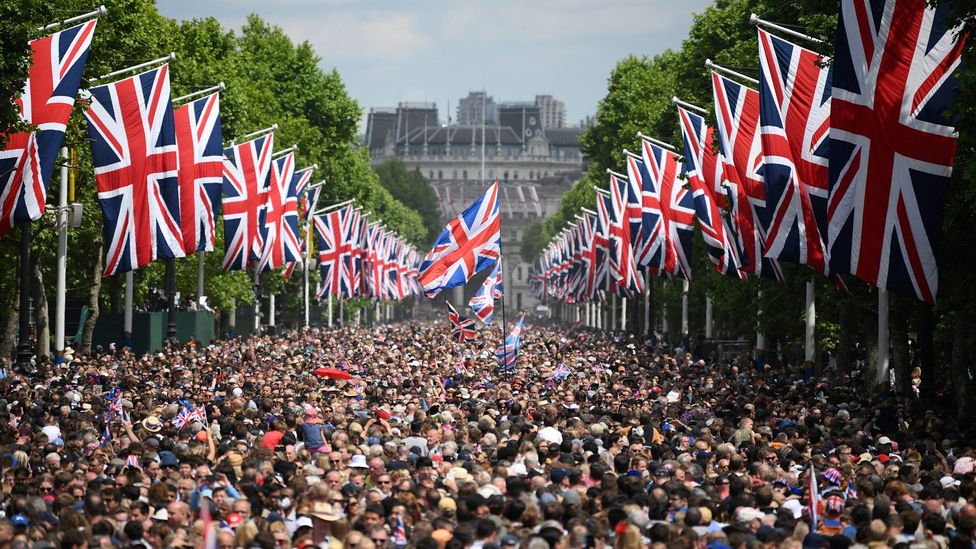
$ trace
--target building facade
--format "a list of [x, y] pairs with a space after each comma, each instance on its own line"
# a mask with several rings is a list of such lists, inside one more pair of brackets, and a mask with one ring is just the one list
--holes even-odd
[[457, 116], [456, 123], [463, 125], [480, 125], [482, 122], [482, 109], [484, 109], [484, 119], [486, 123], [493, 124], [498, 123], [498, 117], [497, 106], [493, 97], [489, 96], [483, 91], [476, 91], [474, 92], [469, 92], [468, 96], [460, 99], [457, 108]]
[[[544, 127], [541, 109], [534, 102], [499, 104], [497, 110], [498, 123], [436, 125], [429, 121], [437, 119], [436, 107], [430, 112], [430, 104], [402, 104], [394, 109], [372, 109], [368, 116], [366, 142], [374, 165], [395, 157], [426, 177], [437, 193], [445, 222], [458, 214], [496, 179], [500, 182], [499, 204], [502, 221], [503, 264], [506, 306], [512, 311], [531, 308], [536, 305], [529, 288], [530, 265], [520, 257], [521, 240], [526, 228], [555, 211], [563, 195], [583, 174], [584, 162], [579, 143], [580, 128]], [[461, 297], [460, 292], [451, 299], [459, 305], [478, 289], [476, 284], [470, 284]]]

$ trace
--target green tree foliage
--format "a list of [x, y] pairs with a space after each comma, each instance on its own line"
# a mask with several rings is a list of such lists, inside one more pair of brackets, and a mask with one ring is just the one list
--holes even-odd
[[[362, 109], [348, 93], [339, 73], [320, 69], [319, 58], [308, 43], [295, 43], [280, 29], [252, 15], [238, 33], [222, 27], [214, 18], [178, 22], [159, 15], [152, 0], [63, 0], [59, 3], [24, 0], [0, 0], [0, 18], [5, 24], [0, 39], [4, 56], [0, 63], [0, 89], [9, 97], [22, 88], [27, 72], [27, 40], [38, 35], [32, 30], [44, 24], [92, 10], [104, 2], [109, 14], [99, 19], [85, 73], [87, 79], [176, 51], [177, 59], [171, 63], [171, 80], [174, 98], [222, 82], [228, 87], [221, 95], [221, 116], [225, 143], [252, 131], [277, 123], [276, 148], [298, 145], [297, 166], [319, 165], [314, 180], [326, 181], [319, 207], [353, 197], [366, 210], [413, 244], [423, 243], [428, 233], [422, 217], [387, 192], [370, 166], [366, 151], [358, 145], [357, 126]], [[68, 285], [69, 299], [85, 299], [93, 283], [91, 272], [104, 234], [82, 109], [84, 105], [79, 101], [69, 125], [66, 143], [77, 156], [76, 200], [84, 205], [84, 223], [69, 233]], [[206, 290], [213, 305], [225, 309], [235, 297], [241, 303], [252, 300], [251, 273], [222, 272], [223, 226], [218, 220], [216, 251], [206, 255]], [[15, 293], [18, 239], [16, 232], [0, 240], [0, 310], [8, 311]], [[40, 263], [47, 283], [53, 287], [56, 243], [53, 217], [47, 216], [34, 225], [34, 260]], [[163, 263], [156, 262], [134, 274], [137, 304], [141, 303], [151, 288], [163, 286]], [[197, 257], [177, 260], [177, 288], [185, 297], [196, 293]], [[278, 272], [261, 276], [266, 293], [301, 284], [300, 275], [285, 283]], [[7, 109], [0, 111], [0, 126], [9, 127], [13, 119]], [[49, 197], [57, 197], [58, 172], [49, 188]], [[110, 284], [103, 285], [103, 306], [108, 309]], [[284, 306], [295, 305], [283, 298]]]
[[[756, 28], [748, 23], [751, 12], [823, 40], [823, 44], [802, 44], [831, 57], [838, 14], [837, 0], [814, 0], [806, 2], [780, 2], [769, 0], [719, 0], [696, 16], [687, 38], [678, 50], [664, 52], [652, 58], [630, 56], [620, 61], [609, 76], [607, 93], [598, 106], [595, 123], [580, 139], [592, 163], [585, 177], [563, 198], [560, 208], [544, 222], [541, 240], [546, 243], [583, 207], [591, 208], [595, 198], [593, 186], [607, 187], [606, 169], [623, 170], [622, 148], [637, 148], [637, 130], [681, 147], [677, 114], [669, 99], [675, 96], [713, 111], [710, 75], [704, 64], [707, 58], [753, 78], [759, 76]], [[806, 281], [814, 280], [817, 296], [818, 340], [849, 357], [855, 343], [862, 350], [876, 344], [877, 290], [851, 277], [845, 278], [851, 293], [838, 292], [828, 279], [802, 266], [784, 264], [785, 285], [766, 280], [725, 280], [708, 265], [700, 234], [696, 234], [690, 300], [692, 333], [703, 323], [705, 295], [713, 299], [718, 337], [751, 337], [756, 328], [765, 331], [769, 349], [781, 342], [787, 350], [802, 344]], [[976, 184], [976, 132], [968, 131], [976, 122], [976, 40], [968, 40], [961, 67], [956, 74], [961, 86], [954, 106], [961, 131], [941, 243], [939, 303], [934, 309], [909, 298], [892, 297], [891, 318], [906, 319], [908, 334], [918, 345], [915, 363], [952, 362], [953, 385], [959, 403], [973, 403], [969, 366], [976, 355], [976, 339], [970, 336], [973, 319], [969, 310], [976, 299], [976, 286], [972, 282], [973, 263], [967, 250], [976, 248]], [[672, 328], [679, 321], [681, 282], [653, 282], [656, 302], [667, 305]], [[954, 5], [953, 21], [976, 19], [976, 10], [971, 3], [940, 1]], [[935, 370], [925, 374], [931, 385], [945, 382], [946, 373]], [[895, 364], [904, 378], [907, 364]], [[543, 250], [544, 246], [526, 246], [526, 251]], [[926, 352], [926, 345], [939, 351]], [[714, 126], [714, 116], [707, 117]]]
[[393, 158], [373, 168], [379, 177], [381, 185], [390, 192], [393, 197], [421, 215], [426, 230], [424, 244], [432, 244], [443, 228], [438, 200], [436, 194], [426, 178], [417, 169], [409, 170], [401, 160]]

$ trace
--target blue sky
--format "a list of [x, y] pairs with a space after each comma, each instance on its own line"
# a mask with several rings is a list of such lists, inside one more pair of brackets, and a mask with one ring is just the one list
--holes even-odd
[[214, 16], [226, 26], [237, 30], [250, 12], [280, 27], [296, 41], [308, 40], [322, 59], [323, 69], [337, 68], [349, 90], [363, 108], [393, 106], [400, 101], [436, 101], [444, 119], [449, 100], [453, 117], [458, 99], [473, 90], [484, 88], [498, 101], [532, 100], [537, 93], [548, 93], [565, 102], [570, 124], [595, 113], [597, 102], [605, 95], [607, 78], [616, 62], [628, 54], [653, 55], [678, 46], [686, 36], [694, 14], [703, 10], [712, 0], [496, 0], [480, 2], [436, 0], [158, 0], [159, 12], [178, 20]]

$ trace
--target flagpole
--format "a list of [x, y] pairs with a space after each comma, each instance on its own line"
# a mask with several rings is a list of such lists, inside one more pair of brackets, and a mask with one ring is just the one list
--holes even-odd
[[64, 162], [61, 166], [60, 172], [59, 203], [57, 213], [58, 234], [57, 263], [55, 338], [55, 364], [61, 364], [64, 360], [63, 356], [65, 347], [65, 316], [66, 294], [66, 264], [68, 225], [68, 214], [67, 207], [68, 201], [69, 169], [68, 165], [70, 161], [67, 147], [62, 147], [61, 152]]
[[37, 29], [40, 32], [44, 32], [73, 24], [74, 23], [79, 23], [97, 17], [107, 15], [107, 10], [104, 5], [100, 5], [99, 8], [90, 12], [76, 16], [60, 21], [46, 25]]
[[88, 82], [93, 83], [104, 80], [130, 72], [136, 71], [145, 68], [152, 66], [156, 64], [169, 62], [175, 60], [176, 56], [175, 52], [172, 52], [165, 56], [119, 70], [114, 71], [98, 77], [91, 77]]
[[889, 390], [890, 377], [889, 370], [890, 366], [889, 359], [889, 294], [886, 289], [878, 288], [878, 354], [877, 383], [882, 386], [882, 391]]
[[133, 271], [129, 270], [125, 274], [124, 315], [123, 338], [123, 346], [132, 348], [133, 316], [133, 298], [134, 290]]
[[815, 288], [814, 281], [812, 278], [806, 282], [806, 307], [805, 340], [805, 360], [813, 362], [815, 358], [815, 323], [816, 319]]
[[806, 40], [818, 44], [822, 44], [823, 40], [804, 34], [782, 26], [762, 19], [757, 14], [753, 13], [750, 16], [750, 23], [757, 26], [778, 31], [792, 37]]

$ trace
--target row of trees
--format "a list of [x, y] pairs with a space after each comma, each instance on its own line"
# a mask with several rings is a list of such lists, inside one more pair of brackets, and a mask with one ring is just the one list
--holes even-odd
[[[592, 162], [586, 175], [565, 195], [559, 209], [543, 223], [526, 231], [522, 257], [535, 258], [581, 207], [593, 208], [596, 186], [608, 188], [607, 168], [622, 170], [625, 163], [622, 148], [637, 149], [637, 131], [680, 145], [679, 121], [670, 97], [675, 96], [711, 109], [713, 97], [705, 59], [758, 78], [758, 51], [755, 27], [748, 23], [751, 12], [768, 20], [787, 24], [826, 42], [814, 48], [831, 56], [838, 11], [837, 1], [778, 2], [773, 0], [719, 0], [696, 17], [682, 48], [649, 58], [631, 56], [619, 62], [608, 78], [608, 92], [597, 107], [596, 124], [582, 135], [582, 147]], [[907, 390], [912, 366], [923, 369], [923, 387], [931, 393], [951, 386], [960, 414], [974, 409], [970, 363], [974, 353], [971, 305], [976, 301], [974, 267], [970, 252], [976, 245], [976, 132], [968, 131], [976, 120], [976, 59], [973, 40], [969, 40], [959, 77], [962, 86], [958, 97], [961, 137], [946, 218], [941, 252], [939, 302], [934, 308], [913, 299], [892, 296], [891, 315], [892, 361], [899, 389]], [[817, 336], [819, 349], [835, 352], [841, 368], [849, 369], [862, 350], [877, 346], [876, 289], [850, 278], [851, 294], [839, 293], [826, 278], [802, 266], [783, 264], [787, 282], [783, 285], [752, 279], [745, 283], [718, 275], [709, 265], [699, 233], [695, 243], [693, 278], [690, 291], [692, 335], [703, 325], [705, 295], [713, 301], [718, 337], [750, 337], [758, 330], [766, 332], [769, 349], [778, 343], [803, 342], [805, 282], [813, 278], [817, 285]], [[668, 310], [670, 326], [679, 326], [681, 283], [656, 280], [652, 289], [656, 311]], [[966, 6], [954, 14], [958, 19], [973, 18], [976, 8]], [[756, 299], [761, 285], [762, 299]]]
[[[252, 15], [238, 32], [224, 28], [213, 18], [179, 22], [159, 15], [152, 0], [104, 0], [109, 13], [98, 22], [85, 74], [91, 78], [175, 51], [178, 57], [170, 65], [174, 98], [225, 81], [227, 88], [220, 97], [224, 142], [277, 122], [276, 144], [281, 148], [298, 144], [297, 166], [318, 165], [314, 180], [326, 180], [319, 206], [352, 198], [410, 242], [421, 248], [429, 239], [429, 223], [385, 188], [370, 166], [367, 151], [358, 145], [357, 128], [363, 109], [349, 95], [338, 72], [319, 69], [320, 58], [308, 43], [295, 43], [280, 29]], [[103, 281], [100, 275], [104, 253], [102, 214], [97, 201], [95, 182], [81, 104], [76, 106], [65, 141], [77, 156], [76, 200], [85, 206], [82, 227], [69, 231], [68, 299], [87, 299], [92, 312], [86, 332], [90, 335], [100, 307], [119, 308], [122, 285], [116, 277]], [[5, 21], [5, 32], [0, 34], [0, 95], [14, 97], [22, 90], [28, 67], [27, 41], [38, 36], [37, 27], [94, 9], [99, 2], [79, 0], [40, 3], [29, 0], [0, 0], [0, 20]], [[33, 256], [39, 351], [47, 352], [45, 286], [53, 285], [57, 234], [52, 217], [48, 216], [34, 224]], [[222, 222], [218, 221], [216, 252], [206, 257], [206, 288], [212, 305], [225, 310], [234, 298], [243, 303], [252, 300], [252, 276], [243, 272], [222, 272], [223, 239]], [[17, 274], [18, 240], [17, 231], [0, 241], [0, 316], [6, 317], [6, 330], [0, 338], [0, 356], [10, 356], [17, 319]], [[301, 284], [301, 276], [286, 283], [278, 272], [261, 275], [265, 294], [273, 292], [282, 297], [278, 307], [299, 309], [302, 291], [282, 291], [284, 284]], [[162, 287], [164, 264], [156, 263], [136, 273], [135, 303], [141, 303], [153, 286]], [[197, 261], [194, 257], [177, 261], [177, 289], [184, 295], [195, 294]], [[10, 103], [0, 108], [0, 133], [18, 127], [17, 111]], [[57, 171], [48, 192], [57, 197]]]

